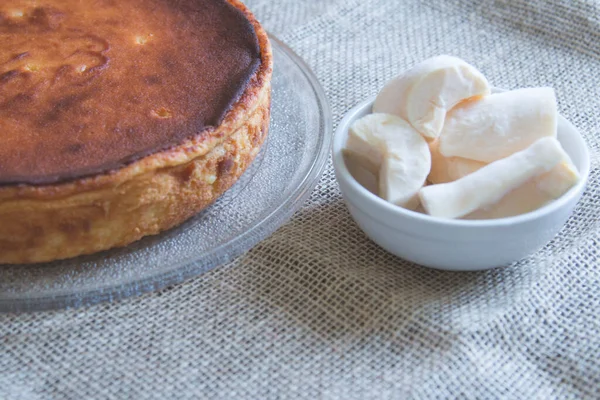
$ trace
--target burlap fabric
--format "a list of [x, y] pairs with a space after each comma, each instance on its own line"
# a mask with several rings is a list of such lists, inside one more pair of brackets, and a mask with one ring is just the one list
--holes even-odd
[[444, 1], [392, 0], [276, 1], [256, 0], [247, 2], [268, 29], [290, 44], [312, 67], [327, 91], [336, 123], [350, 107], [370, 95], [401, 70], [429, 56], [445, 53], [456, 55], [476, 64], [494, 85], [506, 88], [549, 85], [556, 88], [561, 112], [583, 131], [593, 156], [592, 173], [584, 198], [563, 231], [543, 250], [516, 265], [481, 273], [448, 273], [424, 269], [389, 255], [368, 240], [354, 224], [342, 201], [330, 165], [308, 203], [289, 223], [237, 261], [176, 287], [116, 303], [75, 310], [0, 316], [0, 399], [181, 399], [204, 398], [256, 399], [513, 398], [600, 398], [600, 273], [598, 266], [600, 175], [598, 171], [600, 111], [600, 0], [462, 0]]

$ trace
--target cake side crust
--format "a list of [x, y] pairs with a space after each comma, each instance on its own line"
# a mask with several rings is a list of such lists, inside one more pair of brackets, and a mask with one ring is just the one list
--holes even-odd
[[256, 156], [268, 132], [270, 111], [270, 85], [266, 85], [258, 105], [244, 124], [222, 143], [209, 152], [186, 163], [147, 172], [118, 186], [105, 188], [51, 201], [26, 201], [0, 205], [0, 264], [19, 264], [44, 262], [89, 254], [112, 248], [125, 246], [146, 236], [157, 234], [183, 222], [211, 204], [236, 182]]

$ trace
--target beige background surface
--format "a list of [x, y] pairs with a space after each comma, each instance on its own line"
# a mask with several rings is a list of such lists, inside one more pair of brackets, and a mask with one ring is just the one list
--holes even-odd
[[307, 204], [289, 223], [237, 261], [179, 286], [120, 302], [73, 310], [0, 316], [0, 399], [186, 399], [199, 398], [264, 399], [507, 398], [600, 398], [600, 273], [598, 266], [600, 175], [598, 170], [600, 113], [600, 3], [596, 0], [454, 0], [450, 1], [318, 0], [247, 1], [265, 27], [289, 44], [311, 65], [328, 94], [336, 124], [350, 107], [377, 91], [387, 79], [426, 57], [447, 52], [476, 64], [495, 86], [510, 88], [546, 85], [556, 87], [560, 111], [584, 133], [594, 161], [588, 189], [574, 215], [560, 234], [536, 255], [506, 268], [481, 273], [448, 273], [424, 269], [388, 255], [366, 239], [352, 221], [341, 199], [330, 165]]

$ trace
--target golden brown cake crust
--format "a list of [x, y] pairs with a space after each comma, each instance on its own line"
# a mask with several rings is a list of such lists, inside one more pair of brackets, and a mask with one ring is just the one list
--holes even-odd
[[218, 126], [229, 109], [239, 97], [260, 64], [260, 49], [253, 25], [240, 9], [223, 0], [96, 0], [92, 2], [76, 0], [4, 0], [0, 2], [0, 129], [3, 144], [0, 148], [0, 185], [20, 183], [37, 184], [57, 183], [111, 171], [150, 154], [180, 144], [184, 139], [200, 134], [211, 134], [205, 128]]
[[259, 67], [248, 83], [244, 92], [226, 115], [219, 126], [185, 140], [178, 146], [150, 155], [112, 172], [52, 185], [10, 185], [0, 187], [0, 262], [17, 264], [48, 261], [72, 257], [126, 245], [147, 235], [157, 234], [182, 222], [212, 203], [238, 179], [256, 155], [268, 131], [271, 95], [272, 55], [267, 34], [249, 11], [238, 0], [227, 0], [241, 10], [254, 27], [259, 42], [261, 62]]

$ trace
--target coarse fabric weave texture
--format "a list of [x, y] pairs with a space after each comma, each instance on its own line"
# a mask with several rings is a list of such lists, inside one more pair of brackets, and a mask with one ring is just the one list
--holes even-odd
[[336, 124], [350, 107], [376, 92], [388, 79], [425, 58], [440, 54], [453, 54], [475, 64], [496, 87], [513, 88], [549, 85], [556, 88], [560, 111], [582, 131], [592, 153], [592, 171], [588, 188], [575, 213], [557, 237], [536, 255], [505, 268], [475, 273], [451, 273], [425, 269], [391, 256], [369, 241], [353, 222], [343, 202], [330, 164], [311, 198], [290, 222], [238, 260], [176, 287], [115, 303], [72, 310], [0, 316], [0, 399], [190, 399], [203, 398], [262, 399], [545, 398], [600, 398], [600, 272], [598, 265], [600, 182], [600, 1], [596, 0], [403, 0], [279, 0], [247, 0], [249, 6], [268, 29], [292, 47], [313, 68], [328, 94]]

